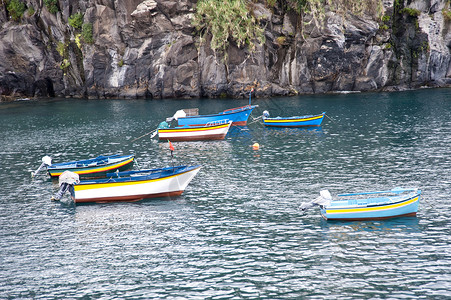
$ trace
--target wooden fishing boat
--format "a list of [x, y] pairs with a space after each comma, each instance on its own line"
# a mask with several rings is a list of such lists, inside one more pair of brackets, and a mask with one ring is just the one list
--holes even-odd
[[278, 127], [297, 127], [316, 126], [320, 126], [325, 116], [325, 111], [321, 114], [315, 115], [297, 116], [289, 117], [282, 117], [270, 118], [268, 112], [264, 110], [263, 117], [263, 122], [265, 126]]
[[198, 109], [188, 109], [181, 110], [176, 113], [173, 118], [177, 119], [178, 123], [178, 126], [204, 126], [207, 124], [225, 124], [231, 121], [233, 125], [241, 126], [245, 126], [249, 117], [251, 114], [254, 108], [258, 107], [258, 105], [247, 105], [242, 107], [234, 108], [223, 111], [216, 114], [202, 115], [198, 115]]
[[333, 199], [330, 197], [319, 196], [323, 202], [319, 204], [322, 217], [327, 220], [345, 220], [349, 221], [356, 220], [378, 220], [396, 217], [411, 216], [415, 216], [418, 210], [421, 192], [418, 188], [395, 188], [391, 190], [343, 194], [337, 195], [338, 199]]
[[101, 202], [99, 203], [122, 201], [137, 201], [148, 198], [163, 197], [169, 197], [181, 195], [189, 183], [200, 170], [200, 166], [177, 166], [165, 168], [146, 170], [109, 173], [105, 179], [89, 180], [83, 180], [74, 185], [74, 203]]
[[69, 162], [46, 165], [49, 175], [53, 178], [60, 176], [63, 172], [67, 170], [77, 174], [82, 178], [98, 178], [105, 177], [108, 172], [113, 172], [117, 170], [124, 171], [129, 169], [133, 166], [134, 158], [134, 154], [128, 155], [123, 155], [115, 154], [117, 155], [103, 156], [99, 156], [95, 158]]
[[220, 140], [224, 139], [227, 134], [232, 123], [232, 120], [227, 123], [218, 125], [208, 124], [204, 126], [180, 126], [172, 128], [158, 128], [158, 134], [159, 140], [182, 141], [190, 141], [213, 140]]

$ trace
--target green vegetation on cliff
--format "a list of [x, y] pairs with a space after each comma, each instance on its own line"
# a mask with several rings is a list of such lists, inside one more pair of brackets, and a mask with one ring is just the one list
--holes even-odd
[[90, 23], [84, 23], [82, 26], [82, 35], [83, 39], [86, 43], [91, 44], [94, 42], [93, 35], [93, 25]]
[[215, 51], [221, 51], [224, 55], [227, 60], [227, 49], [231, 41], [235, 42], [238, 47], [247, 46], [251, 52], [255, 50], [255, 42], [264, 43], [264, 29], [260, 27], [258, 21], [250, 12], [244, 0], [202, 0], [197, 3], [197, 9], [193, 20], [193, 24], [201, 35], [201, 43], [205, 41], [205, 36], [210, 32], [212, 37], [211, 44], [211, 48]]
[[44, 0], [44, 3], [49, 12], [53, 14], [57, 13], [59, 11], [58, 6], [58, 0]]
[[26, 9], [25, 4], [19, 0], [11, 0], [7, 5], [7, 9], [9, 14], [14, 21], [19, 21], [22, 17]]
[[[250, 52], [254, 52], [256, 44], [264, 43], [264, 28], [261, 27], [258, 19], [254, 17], [251, 1], [241, 0], [199, 0], [196, 7], [196, 11], [192, 22], [199, 33], [201, 38], [199, 42], [204, 43], [208, 34], [211, 34], [211, 49], [224, 54], [225, 59], [227, 59], [227, 50], [230, 42], [234, 42], [239, 47], [247, 46]], [[316, 26], [322, 27], [327, 11], [332, 11], [344, 17], [347, 14], [352, 14], [360, 16], [364, 15], [368, 15], [375, 19], [380, 19], [384, 12], [382, 0], [368, 0], [364, 1], [358, 0], [264, 0], [265, 5], [270, 8], [280, 7], [284, 10], [293, 10], [300, 15], [311, 15], [310, 23], [314, 22]]]
[[69, 25], [76, 29], [80, 29], [82, 27], [83, 23], [83, 14], [81, 13], [78, 13], [71, 15], [68, 20]]

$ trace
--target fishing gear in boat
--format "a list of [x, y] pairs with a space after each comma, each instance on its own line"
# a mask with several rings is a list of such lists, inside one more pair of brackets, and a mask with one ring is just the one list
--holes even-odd
[[76, 199], [75, 198], [74, 184], [76, 184], [80, 183], [79, 175], [73, 172], [69, 171], [64, 171], [59, 177], [59, 185], [60, 187], [57, 193], [53, 196], [51, 198], [52, 201], [58, 201], [63, 197], [65, 193], [69, 190], [72, 199]]
[[34, 172], [31, 172], [31, 177], [32, 177], [36, 176], [39, 171], [45, 167], [47, 167], [51, 165], [52, 164], [52, 160], [51, 157], [46, 155], [47, 156], [42, 157], [42, 162], [38, 169]]

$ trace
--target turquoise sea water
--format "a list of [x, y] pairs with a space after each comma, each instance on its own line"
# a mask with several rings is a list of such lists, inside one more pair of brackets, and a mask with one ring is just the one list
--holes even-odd
[[[224, 141], [174, 143], [176, 164], [199, 164], [203, 166], [183, 195], [174, 199], [155, 199], [132, 203], [74, 205], [67, 196], [60, 202], [51, 202], [50, 198], [58, 186], [43, 175], [32, 180], [29, 173], [38, 167], [42, 156], [51, 155], [55, 163], [115, 153], [135, 153], [140, 168], [157, 168], [172, 165], [168, 144], [146, 138], [134, 139], [156, 128], [160, 122], [182, 108], [199, 107], [203, 115], [246, 104], [248, 100], [111, 100], [101, 101], [68, 99], [0, 103], [0, 299], [43, 299], [69, 298], [98, 299], [158, 299], [162, 298], [227, 299], [344, 299], [393, 298], [438, 299], [451, 297], [450, 197], [451, 175], [451, 89], [434, 89], [408, 92], [302, 96], [293, 98], [256, 99], [254, 103], [260, 106], [254, 111], [247, 127], [233, 127]], [[353, 222], [328, 222], [321, 219], [318, 208], [302, 213], [299, 209], [301, 203], [316, 198], [321, 189], [328, 189], [332, 194], [393, 188], [397, 186], [419, 186], [423, 192], [418, 216], [381, 221]], [[273, 129], [263, 127], [260, 121], [252, 121], [267, 109], [273, 117], [325, 113], [327, 117], [319, 129]], [[260, 143], [260, 150], [251, 149], [254, 142]]]

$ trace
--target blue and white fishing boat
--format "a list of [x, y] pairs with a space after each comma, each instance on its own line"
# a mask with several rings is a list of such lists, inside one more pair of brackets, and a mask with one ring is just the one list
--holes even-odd
[[126, 155], [115, 154], [115, 155], [104, 156], [102, 155], [94, 158], [60, 163], [52, 163], [52, 159], [48, 156], [43, 157], [41, 166], [36, 171], [32, 173], [32, 176], [36, 175], [41, 169], [45, 167], [52, 178], [57, 178], [66, 170], [77, 174], [83, 178], [98, 178], [105, 177], [108, 172], [113, 172], [117, 170], [124, 171], [132, 168], [135, 158], [134, 154]]
[[246, 105], [246, 106], [235, 108], [229, 109], [215, 114], [203, 115], [192, 114], [186, 113], [190, 111], [192, 112], [197, 110], [180, 110], [176, 112], [175, 116], [178, 122], [178, 126], [204, 126], [208, 124], [211, 125], [221, 125], [228, 124], [231, 120], [232, 125], [241, 126], [245, 126], [249, 117], [254, 109], [259, 106], [255, 105]]
[[263, 122], [265, 126], [274, 127], [301, 127], [316, 126], [320, 126], [325, 116], [325, 111], [321, 114], [315, 115], [295, 116], [291, 117], [282, 117], [270, 118], [268, 111], [263, 111]]
[[240, 107], [228, 109], [224, 111], [215, 114], [203, 115], [198, 115], [198, 108], [190, 109], [185, 109], [177, 111], [172, 118], [168, 118], [168, 120], [175, 119], [178, 121], [178, 126], [195, 126], [216, 125], [221, 125], [228, 124], [231, 120], [232, 125], [239, 126], [245, 126], [247, 123], [247, 121], [252, 112], [259, 105], [252, 105], [251, 100], [252, 94], [254, 90], [252, 89], [249, 94], [249, 101], [248, 105]]
[[333, 199], [329, 192], [326, 190], [320, 192], [320, 196], [311, 202], [302, 204], [300, 209], [304, 210], [315, 205], [319, 206], [322, 217], [327, 220], [344, 220], [348, 221], [365, 220], [379, 220], [397, 217], [416, 216], [418, 209], [420, 200], [421, 190], [417, 188], [395, 188], [391, 190], [368, 192], [342, 194], [338, 194], [336, 199]]

